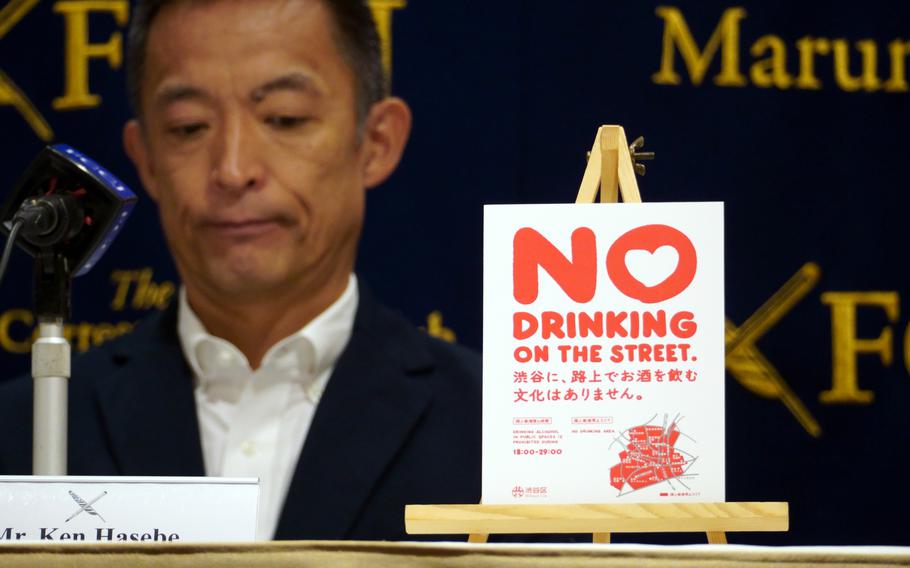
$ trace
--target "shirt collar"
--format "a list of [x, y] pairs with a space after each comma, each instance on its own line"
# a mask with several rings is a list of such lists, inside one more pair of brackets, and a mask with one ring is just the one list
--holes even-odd
[[[336, 301], [301, 329], [277, 342], [266, 352], [259, 370], [283, 374], [294, 380], [311, 381], [321, 379], [311, 390], [316, 399], [321, 393], [329, 370], [333, 368], [350, 338], [359, 298], [356, 275], [351, 274], [346, 289]], [[225, 339], [211, 335], [188, 303], [185, 288], [181, 286], [178, 302], [178, 333], [184, 354], [197, 379], [202, 386], [212, 382], [229, 380], [238, 382], [253, 375], [248, 360], [238, 348]]]

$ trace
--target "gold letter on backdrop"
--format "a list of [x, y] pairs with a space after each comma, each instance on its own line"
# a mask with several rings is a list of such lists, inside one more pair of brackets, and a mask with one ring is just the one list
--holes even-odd
[[[0, 105], [9, 105], [14, 107], [26, 121], [40, 139], [46, 142], [53, 138], [53, 132], [50, 126], [41, 114], [27, 97], [6, 74], [0, 71]], [[32, 10], [39, 0], [10, 0], [0, 11], [0, 38], [4, 37], [22, 18]]]
[[856, 46], [862, 55], [862, 71], [859, 77], [852, 76], [850, 72], [850, 47], [848, 41], [843, 39], [837, 39], [832, 42], [834, 55], [834, 69], [836, 83], [845, 91], [852, 92], [862, 89], [866, 91], [874, 91], [881, 88], [881, 82], [877, 75], [877, 44], [871, 40], [856, 41]]
[[721, 48], [721, 71], [714, 79], [714, 83], [719, 86], [746, 86], [746, 77], [739, 72], [740, 41], [740, 22], [746, 15], [744, 8], [736, 7], [725, 10], [717, 26], [708, 41], [702, 52], [693, 38], [682, 13], [677, 7], [661, 6], [656, 9], [656, 14], [664, 20], [664, 30], [660, 70], [651, 76], [655, 84], [680, 85], [681, 77], [674, 71], [674, 46], [679, 50], [693, 84], [700, 85], [709, 66], [719, 48]]
[[758, 39], [751, 47], [750, 52], [753, 56], [758, 57], [770, 51], [769, 57], [754, 62], [750, 69], [750, 76], [753, 84], [765, 88], [774, 87], [780, 89], [788, 89], [792, 84], [792, 77], [788, 74], [786, 66], [787, 54], [787, 47], [781, 38], [773, 35], [765, 35]]
[[392, 45], [392, 14], [394, 10], [403, 8], [407, 5], [405, 0], [369, 0], [369, 5], [376, 23], [381, 45], [383, 66], [388, 76], [391, 77]]
[[832, 389], [821, 392], [819, 398], [822, 403], [847, 404], [870, 404], [875, 394], [870, 390], [862, 390], [858, 389], [857, 364], [857, 355], [868, 353], [879, 353], [882, 364], [886, 366], [891, 364], [893, 357], [892, 328], [887, 325], [876, 339], [861, 339], [856, 337], [856, 306], [877, 306], [883, 308], [890, 322], [895, 322], [899, 314], [899, 295], [895, 292], [828, 292], [821, 295], [821, 302], [831, 307], [832, 339]]
[[[31, 329], [34, 324], [34, 317], [31, 311], [26, 309], [11, 309], [0, 315], [0, 347], [7, 352], [21, 354], [29, 353], [31, 350]], [[22, 340], [14, 339], [10, 331], [13, 323], [18, 323], [26, 326], [27, 331]]]
[[889, 44], [889, 49], [891, 64], [891, 75], [889, 79], [885, 84], [885, 90], [891, 92], [905, 92], [910, 90], [906, 77], [906, 59], [909, 52], [910, 54], [910, 41], [895, 40]]
[[153, 271], [151, 267], [146, 267], [139, 270], [114, 270], [111, 274], [111, 280], [116, 286], [115, 295], [110, 305], [113, 310], [120, 311], [125, 308], [129, 295], [130, 287], [134, 284], [130, 307], [135, 310], [143, 310], [154, 309], [163, 310], [168, 306], [176, 290], [175, 283], [168, 281], [157, 283], [153, 281]]
[[88, 70], [90, 58], [104, 58], [113, 69], [118, 69], [122, 62], [122, 36], [120, 32], [114, 32], [106, 43], [98, 44], [89, 43], [88, 15], [93, 12], [108, 12], [113, 14], [117, 24], [123, 26], [127, 24], [129, 12], [129, 0], [61, 0], [54, 5], [54, 12], [63, 14], [66, 32], [65, 49], [65, 90], [64, 95], [53, 100], [53, 109], [61, 110], [96, 107], [100, 105], [101, 97], [90, 92]]
[[800, 39], [796, 42], [797, 48], [800, 54], [800, 70], [796, 82], [796, 87], [802, 89], [821, 89], [821, 83], [815, 74], [815, 58], [816, 54], [827, 55], [830, 51], [830, 44], [828, 40], [824, 38], [814, 38], [807, 36]]
[[443, 325], [443, 316], [441, 312], [436, 310], [427, 315], [427, 323], [426, 330], [429, 335], [435, 337], [442, 339], [448, 342], [456, 342], [456, 336], [453, 330]]
[[822, 272], [815, 262], [808, 262], [803, 266], [738, 328], [730, 320], [726, 320], [726, 368], [741, 385], [751, 392], [762, 397], [779, 399], [791, 412], [797, 420], [810, 435], [817, 437], [821, 435], [821, 427], [810, 412], [772, 364], [765, 357], [754, 343], [816, 285]]

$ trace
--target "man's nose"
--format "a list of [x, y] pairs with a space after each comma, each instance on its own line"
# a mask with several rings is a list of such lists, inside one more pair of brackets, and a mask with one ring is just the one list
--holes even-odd
[[219, 141], [216, 146], [212, 174], [215, 187], [223, 191], [234, 192], [256, 189], [263, 184], [265, 170], [262, 160], [262, 145], [256, 141], [256, 132], [253, 124], [248, 123], [243, 117], [234, 117], [225, 121], [223, 131]]

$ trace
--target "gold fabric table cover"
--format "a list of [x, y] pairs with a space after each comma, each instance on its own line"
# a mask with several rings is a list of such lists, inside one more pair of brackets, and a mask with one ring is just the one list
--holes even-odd
[[627, 544], [595, 545], [424, 543], [360, 542], [349, 541], [300, 541], [242, 544], [51, 544], [0, 544], [0, 566], [7, 568], [45, 567], [100, 568], [128, 566], [138, 568], [167, 567], [291, 567], [300, 568], [330, 566], [343, 568], [392, 566], [396, 568], [427, 567], [499, 568], [557, 566], [561, 568], [614, 567], [652, 568], [679, 567], [705, 568], [727, 566], [742, 568], [777, 566], [798, 567], [833, 566], [870, 567], [910, 566], [910, 547], [765, 547], [734, 545], [704, 545], [664, 546]]

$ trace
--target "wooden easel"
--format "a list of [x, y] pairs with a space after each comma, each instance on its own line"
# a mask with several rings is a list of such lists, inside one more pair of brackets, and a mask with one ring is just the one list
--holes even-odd
[[631, 151], [623, 127], [614, 125], [605, 125], [598, 129], [576, 199], [576, 203], [595, 203], [599, 191], [601, 203], [617, 203], [620, 189], [624, 203], [638, 203], [642, 202], [635, 174]]
[[[491, 534], [592, 533], [594, 543], [609, 543], [611, 533], [632, 532], [705, 532], [710, 544], [727, 544], [726, 532], [782, 532], [788, 530], [789, 520], [788, 502], [720, 502], [716, 503], [648, 503], [641, 504], [499, 505], [407, 505], [405, 509], [406, 531], [410, 534], [469, 534], [468, 542], [485, 543]], [[641, 203], [641, 198], [635, 174], [635, 164], [623, 127], [615, 125], [604, 125], [598, 130], [575, 203], [594, 203], [599, 192], [601, 203], [616, 203], [621, 195], [624, 203]]]

